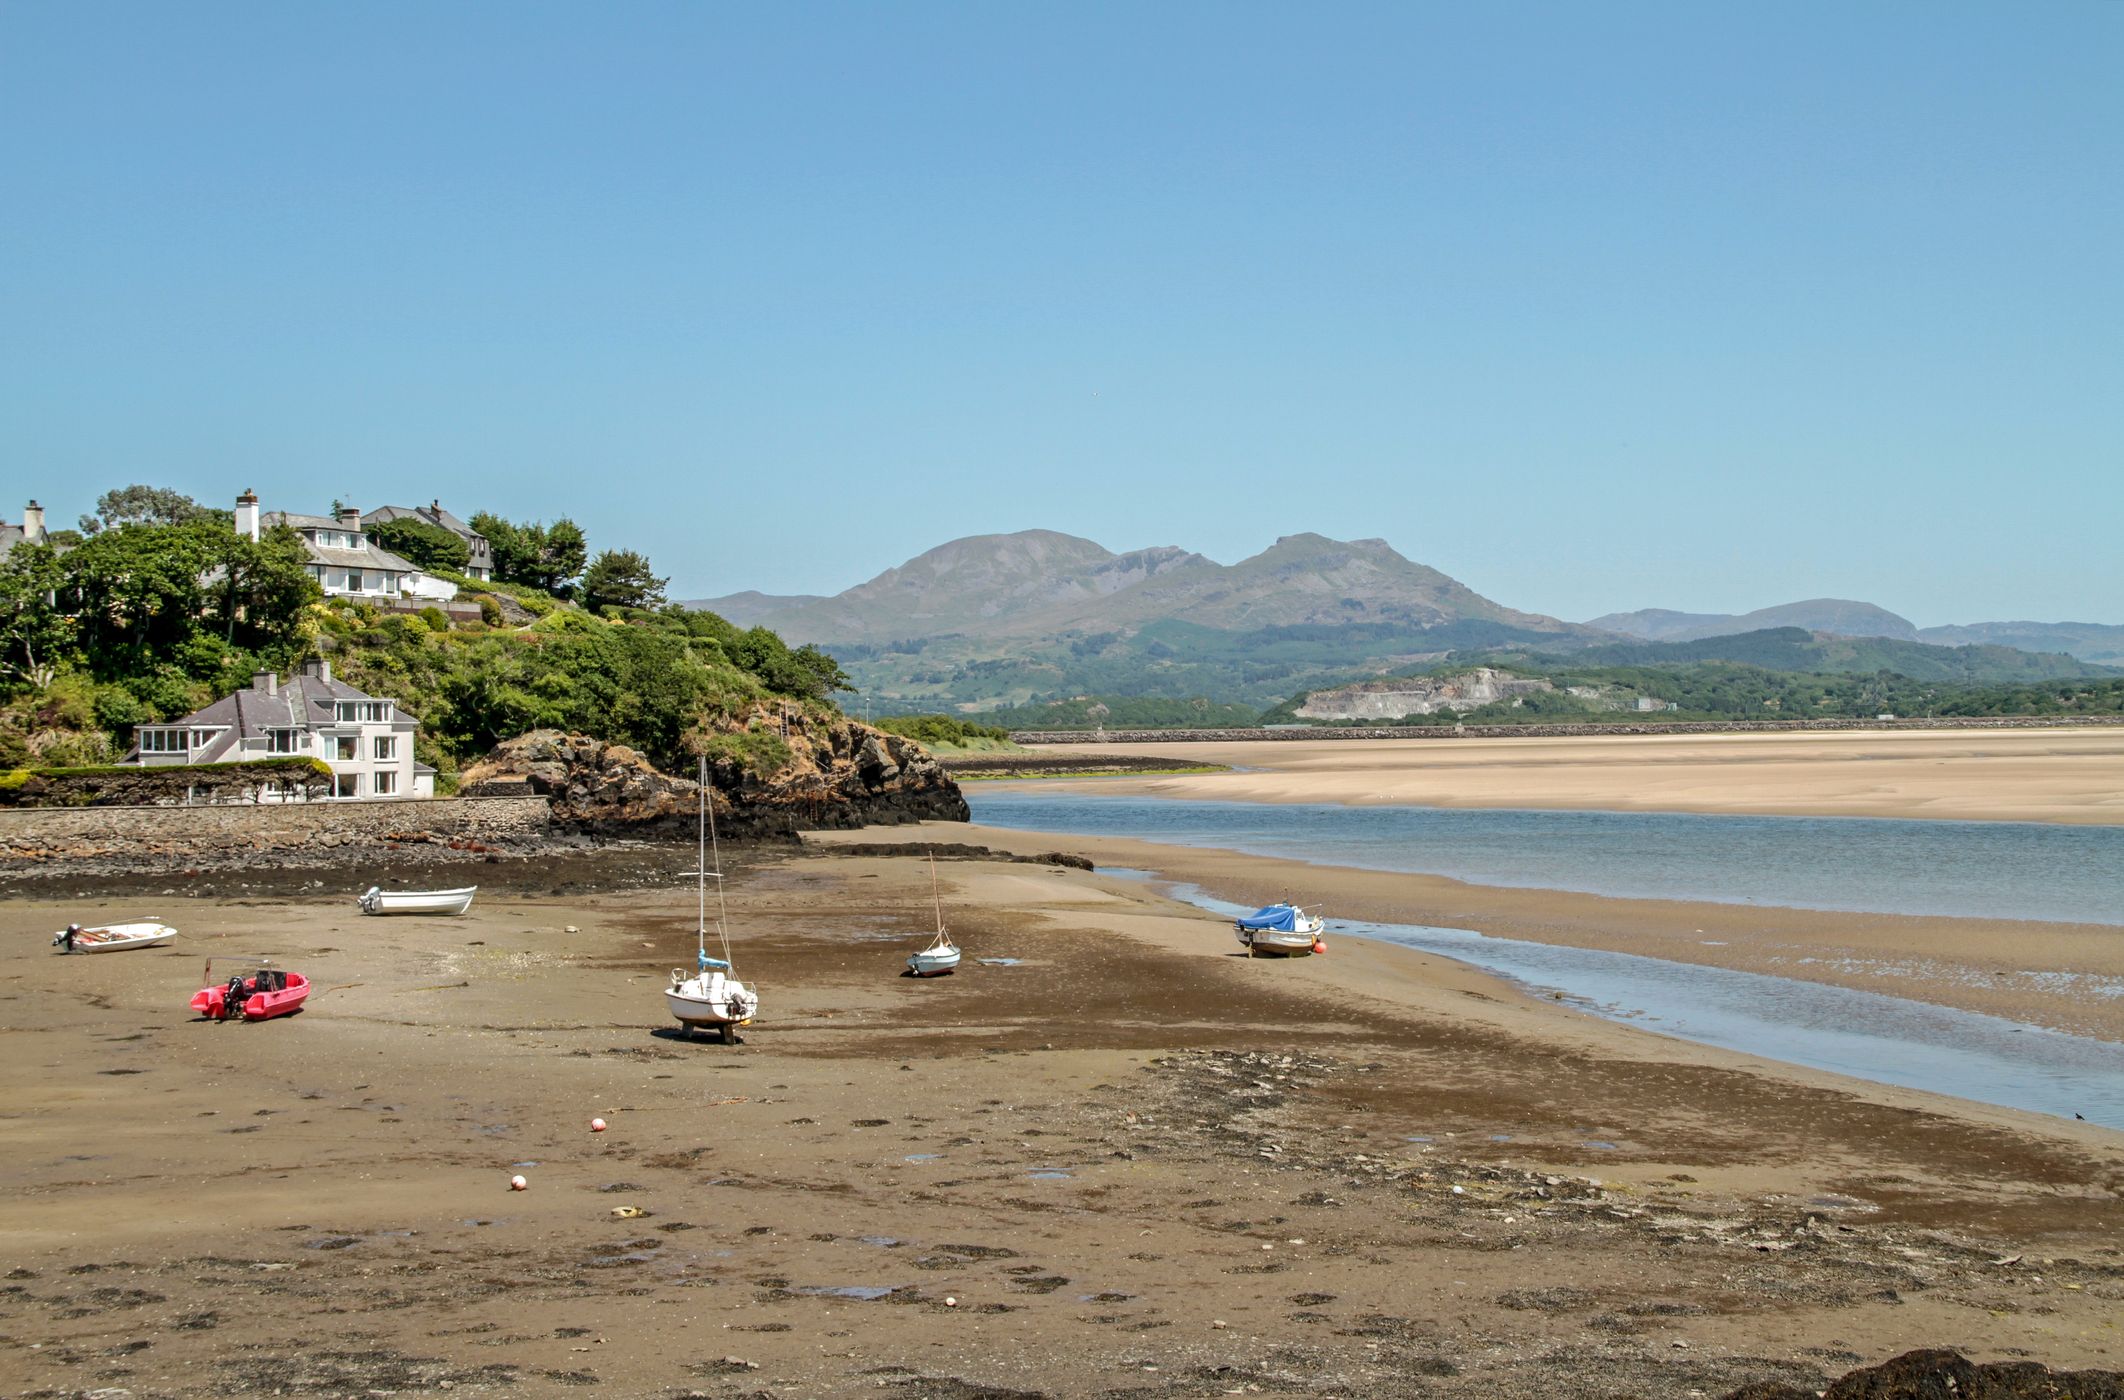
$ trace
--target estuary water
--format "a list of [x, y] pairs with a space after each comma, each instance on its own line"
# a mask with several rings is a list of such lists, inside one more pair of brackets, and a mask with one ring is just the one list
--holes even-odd
[[1535, 811], [1188, 801], [968, 785], [973, 821], [1012, 829], [1132, 838], [1385, 871], [1441, 875], [1481, 885], [1564, 890], [1604, 895], [1865, 912], [2124, 924], [2124, 827], [1981, 822], [1587, 811]]
[[[1210, 803], [989, 788], [968, 792], [974, 821], [1000, 827], [1222, 848], [1333, 865], [1448, 876], [1476, 883], [1644, 897], [1876, 912], [2124, 923], [2124, 830], [2024, 824]], [[2124, 1046], [1925, 1003], [1802, 980], [1487, 935], [1467, 930], [1335, 919], [1330, 929], [1443, 954], [1564, 999], [1595, 1014], [1701, 1043], [1870, 1080], [2124, 1128]], [[1173, 893], [1221, 916], [1249, 912], [1188, 885], [1167, 885]]]

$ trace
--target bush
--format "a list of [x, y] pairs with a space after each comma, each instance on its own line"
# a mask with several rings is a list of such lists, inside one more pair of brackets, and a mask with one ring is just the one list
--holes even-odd
[[504, 623], [504, 617], [501, 607], [494, 597], [487, 595], [481, 595], [478, 600], [478, 604], [483, 624], [489, 627], [501, 627]]
[[441, 608], [431, 605], [421, 609], [418, 615], [431, 631], [438, 633], [447, 633], [452, 625], [448, 616]]

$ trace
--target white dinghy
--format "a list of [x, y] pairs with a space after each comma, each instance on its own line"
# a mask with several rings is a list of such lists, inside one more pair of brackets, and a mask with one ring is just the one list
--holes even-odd
[[1324, 931], [1324, 920], [1286, 902], [1263, 907], [1254, 914], [1236, 919], [1234, 925], [1236, 936], [1251, 956], [1288, 957], [1309, 955], [1326, 951], [1319, 935]]
[[[758, 990], [735, 979], [727, 929], [727, 911], [719, 866], [719, 849], [714, 842], [713, 807], [709, 799], [705, 756], [700, 760], [699, 781], [700, 802], [697, 881], [697, 968], [691, 978], [681, 969], [673, 969], [665, 995], [668, 1009], [690, 1036], [697, 1028], [714, 1030], [723, 1044], [735, 1044], [737, 1027], [748, 1023], [758, 1012]], [[708, 877], [718, 880], [718, 932], [723, 958], [711, 958], [706, 951], [705, 890]], [[709, 869], [712, 855], [716, 869]]]
[[925, 948], [908, 957], [908, 966], [915, 977], [922, 978], [947, 975], [956, 971], [961, 959], [961, 952], [946, 932], [942, 916], [933, 852], [930, 856], [933, 892], [937, 916], [937, 928], [934, 940]]
[[64, 953], [100, 953], [158, 946], [168, 943], [178, 933], [174, 928], [154, 919], [92, 927], [72, 926], [53, 935], [52, 944]]
[[454, 916], [467, 912], [478, 886], [436, 891], [386, 891], [376, 885], [357, 898], [361, 911], [370, 915], [409, 914]]

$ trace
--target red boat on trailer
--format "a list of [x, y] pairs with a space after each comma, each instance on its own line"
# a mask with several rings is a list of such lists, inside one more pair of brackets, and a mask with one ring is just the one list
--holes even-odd
[[274, 968], [262, 968], [253, 973], [234, 976], [226, 982], [202, 987], [192, 998], [190, 1007], [206, 1019], [225, 1020], [238, 1017], [246, 1021], [258, 1021], [291, 1014], [301, 1009], [310, 989], [309, 980], [301, 974]]

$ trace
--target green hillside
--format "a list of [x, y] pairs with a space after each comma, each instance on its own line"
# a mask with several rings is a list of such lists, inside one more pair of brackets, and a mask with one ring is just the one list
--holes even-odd
[[[668, 769], [700, 751], [762, 769], [775, 761], [773, 734], [745, 732], [748, 718], [788, 706], [837, 715], [830, 696], [847, 681], [832, 658], [812, 647], [791, 648], [767, 628], [740, 629], [716, 615], [661, 604], [661, 584], [638, 554], [614, 550], [588, 560], [577, 533], [516, 530], [525, 547], [516, 579], [486, 585], [463, 580], [462, 596], [480, 604], [481, 621], [454, 620], [439, 609], [388, 612], [370, 602], [324, 597], [306, 571], [303, 544], [290, 530], [272, 530], [258, 543], [236, 534], [224, 520], [172, 508], [158, 518], [120, 520], [70, 548], [17, 544], [0, 565], [0, 769], [107, 764], [125, 753], [137, 725], [175, 719], [247, 685], [254, 671], [288, 672], [306, 657], [327, 657], [340, 680], [398, 701], [422, 722], [415, 753], [448, 779], [461, 763], [530, 728], [555, 727], [627, 744]], [[571, 543], [566, 551], [530, 547], [555, 535]]]

